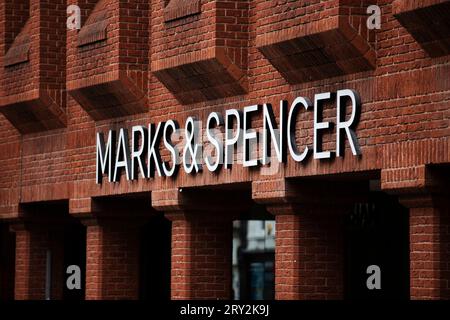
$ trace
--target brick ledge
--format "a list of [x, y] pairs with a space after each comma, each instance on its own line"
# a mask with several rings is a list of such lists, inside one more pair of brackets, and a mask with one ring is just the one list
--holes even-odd
[[189, 16], [201, 13], [201, 0], [190, 0], [186, 1], [180, 0], [171, 0], [164, 10], [164, 22], [168, 22], [179, 19]]

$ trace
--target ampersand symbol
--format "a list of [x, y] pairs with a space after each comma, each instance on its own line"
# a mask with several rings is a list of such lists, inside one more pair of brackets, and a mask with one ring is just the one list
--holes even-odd
[[192, 173], [194, 169], [196, 173], [202, 171], [201, 156], [201, 145], [197, 143], [200, 126], [198, 121], [196, 121], [194, 117], [190, 117], [186, 120], [185, 131], [185, 137], [186, 141], [183, 152], [183, 166], [186, 173]]

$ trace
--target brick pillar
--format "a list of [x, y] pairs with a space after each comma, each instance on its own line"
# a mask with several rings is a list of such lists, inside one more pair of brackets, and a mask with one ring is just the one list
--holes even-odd
[[313, 208], [292, 207], [288, 205], [273, 205], [268, 208], [276, 217], [276, 227], [275, 276], [276, 288], [276, 300], [343, 299], [343, 239], [342, 214], [330, 214]]
[[252, 196], [253, 200], [266, 206], [266, 209], [276, 217], [275, 281], [275, 298], [281, 300], [334, 299], [343, 299], [344, 283], [344, 216], [352, 208], [354, 203], [363, 199], [367, 196], [368, 184], [364, 181], [348, 183], [349, 182], [310, 181], [306, 183], [274, 177], [268, 180], [252, 181]]
[[171, 299], [231, 299], [232, 276], [232, 219], [230, 215], [220, 214], [212, 212], [205, 213], [201, 212], [197, 213], [178, 211], [165, 214], [172, 222]]
[[115, 300], [138, 299], [139, 295], [139, 229], [141, 222], [131, 218], [130, 219], [116, 220], [104, 218], [94, 218], [83, 221], [87, 227], [86, 256], [86, 300]]
[[46, 270], [47, 262], [47, 250], [51, 251], [52, 263], [51, 267], [52, 271], [51, 278], [51, 300], [57, 300], [62, 299], [64, 282], [63, 263], [63, 229], [41, 223], [17, 223], [12, 226], [12, 229], [16, 234], [15, 300], [41, 300], [45, 299]]
[[409, 208], [410, 212], [409, 222], [410, 244], [410, 295], [411, 299], [421, 300], [426, 299], [450, 299], [450, 216], [449, 201], [445, 197], [432, 194], [418, 194], [416, 195], [408, 195], [400, 197], [401, 203]]

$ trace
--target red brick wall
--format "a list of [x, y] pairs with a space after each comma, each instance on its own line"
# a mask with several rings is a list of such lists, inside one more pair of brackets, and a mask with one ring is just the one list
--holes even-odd
[[52, 276], [51, 299], [62, 299], [63, 289], [65, 282], [65, 276], [63, 266], [63, 234], [61, 229], [52, 229], [42, 225], [34, 225], [30, 226], [19, 226], [16, 231], [16, 248], [15, 291], [15, 299], [20, 300], [45, 300], [45, 294], [47, 250], [51, 250]]
[[[49, 105], [57, 112], [61, 113], [61, 106], [65, 105], [66, 94], [61, 91], [65, 86], [65, 15], [65, 2], [41, 1], [30, 1], [14, 2], [15, 9], [12, 8], [12, 2], [3, 2], [1, 20], [6, 29], [2, 29], [1, 44], [3, 53], [10, 47], [15, 37], [27, 33], [31, 38], [29, 57], [29, 61], [12, 66], [1, 67], [0, 74], [2, 108], [6, 108], [9, 103], [20, 103], [14, 107], [18, 112], [14, 115], [26, 124], [23, 128], [30, 129], [28, 122], [34, 121], [36, 115], [21, 113], [23, 109], [28, 108], [27, 101], [31, 99], [31, 104], [37, 106], [42, 95], [37, 91], [42, 90], [55, 106]], [[58, 142], [64, 141], [61, 131], [55, 131], [51, 133], [38, 134], [20, 138], [17, 131], [2, 117], [2, 150], [1, 161], [6, 170], [0, 186], [2, 215], [6, 216], [17, 213], [18, 208], [17, 204], [21, 194], [17, 185], [38, 187], [45, 183], [45, 179], [49, 179], [48, 183], [55, 183], [59, 176], [64, 176], [65, 172], [59, 164], [65, 162], [64, 153], [55, 151], [65, 146]], [[58, 191], [54, 195], [58, 198]], [[4, 59], [4, 53], [1, 58]]]
[[[5, 53], [2, 57], [2, 68], [0, 74], [2, 89], [1, 104], [3, 114], [23, 133], [35, 132], [45, 129], [53, 129], [61, 127], [66, 123], [64, 109], [66, 95], [62, 91], [65, 87], [65, 35], [65, 3], [60, 1], [34, 0], [29, 2], [29, 9], [27, 13], [26, 5], [22, 5], [23, 10], [11, 10], [8, 3], [3, 3], [4, 10], [1, 18], [6, 27], [1, 37], [4, 44]], [[10, 44], [12, 36], [16, 37]], [[20, 7], [17, 3], [15, 6]]]
[[109, 7], [108, 14], [108, 30], [110, 35], [107, 40], [89, 44], [84, 48], [77, 48], [78, 31], [74, 31], [68, 32], [68, 43], [73, 44], [68, 46], [67, 58], [68, 63], [67, 68], [67, 81], [74, 80], [89, 76], [97, 75], [113, 71], [115, 65], [119, 63], [118, 21], [113, 18], [118, 16], [118, 8], [117, 1], [99, 0], [94, 2], [96, 6], [93, 6], [93, 1], [69, 1], [68, 5], [74, 4], [79, 5], [82, 9], [82, 28], [89, 16], [95, 9], [102, 10]]
[[28, 0], [15, 1], [11, 0], [5, 0], [2, 9], [2, 17], [5, 13], [9, 18], [4, 22], [5, 34], [5, 41], [4, 39], [5, 46], [5, 50], [9, 49], [15, 38], [23, 27], [26, 21], [30, 15], [30, 1]]
[[0, 178], [0, 218], [14, 217], [17, 213], [19, 196], [20, 174], [20, 135], [8, 121], [2, 116], [0, 116], [0, 125], [2, 129], [0, 131], [0, 142], [2, 151], [0, 154], [0, 165], [3, 169]]
[[411, 275], [410, 292], [412, 299], [446, 299], [450, 298], [450, 278], [449, 259], [450, 237], [449, 227], [450, 223], [448, 204], [447, 209], [443, 208], [428, 206], [415, 207], [410, 209], [410, 271]]
[[185, 214], [178, 213], [168, 215], [172, 222], [172, 242], [171, 295], [172, 299], [231, 299], [231, 265], [232, 221], [222, 216], [216, 217], [199, 213], [193, 213]]
[[322, 21], [338, 15], [345, 15], [353, 27], [368, 40], [374, 41], [375, 32], [367, 30], [366, 23], [366, 8], [372, 4], [377, 4], [377, 1], [362, 0], [358, 1], [339, 0], [332, 0], [318, 1], [314, 0], [304, 1], [289, 1], [285, 0], [276, 2], [271, 1], [260, 0], [256, 2], [258, 22], [257, 20], [258, 35], [275, 31], [283, 30], [312, 23], [318, 21]]
[[[143, 107], [147, 108], [147, 98], [141, 98], [147, 94], [148, 80], [149, 20], [148, 11], [149, 5], [147, 1], [140, 0], [124, 2], [120, 1], [98, 0], [93, 7], [91, 2], [85, 1], [79, 4], [83, 14], [82, 28], [79, 32], [75, 30], [68, 32], [67, 49], [67, 59], [68, 65], [67, 86], [71, 96], [89, 110], [99, 107], [93, 105], [92, 99], [93, 91], [99, 91], [98, 103], [103, 101], [103, 106], [105, 115], [101, 115], [96, 111], [90, 114], [96, 119], [117, 115], [111, 107], [120, 108], [122, 103], [125, 115], [130, 108], [124, 105], [129, 104], [129, 97], [123, 96], [131, 93], [114, 94], [114, 91], [119, 91], [129, 83], [115, 84], [113, 83], [126, 75], [129, 82], [136, 86], [139, 92], [134, 99], [143, 99]], [[107, 97], [104, 95], [109, 92], [112, 96]], [[103, 23], [103, 27], [97, 27], [99, 23]], [[102, 36], [99, 31], [104, 29]]]
[[[245, 68], [247, 63], [248, 27], [248, 13], [249, 1], [237, 1], [233, 0], [217, 1], [205, 0], [201, 1], [201, 14], [194, 15], [181, 19], [165, 22], [162, 12], [165, 6], [163, 1], [152, 0], [152, 59], [156, 61], [164, 58], [177, 57], [185, 53], [194, 52], [214, 46], [225, 47], [232, 61], [240, 67]], [[173, 0], [181, 9], [185, 2], [181, 1]]]
[[[132, 1], [143, 10], [127, 11], [130, 2], [108, 0], [114, 20], [108, 27], [107, 41], [89, 45], [89, 50], [77, 47], [77, 31], [64, 31], [65, 3], [45, 0], [30, 0], [30, 17], [4, 9], [18, 5], [17, 1], [3, 1], [0, 7], [0, 88], [1, 100], [9, 106], [25, 98], [12, 96], [23, 91], [25, 96], [38, 85], [53, 91], [48, 94], [60, 108], [50, 108], [54, 114], [68, 119], [42, 132], [21, 134], [0, 114], [0, 219], [18, 216], [19, 203], [70, 199], [72, 213], [91, 212], [91, 197], [227, 183], [256, 181], [262, 179], [258, 170], [251, 171], [238, 166], [213, 174], [206, 172], [193, 176], [180, 172], [178, 179], [159, 178], [128, 183], [123, 178], [120, 184], [95, 185], [95, 132], [175, 118], [182, 122], [188, 116], [197, 116], [204, 120], [209, 112], [268, 102], [273, 103], [277, 114], [279, 99], [291, 100], [296, 96], [312, 97], [317, 93], [347, 88], [355, 89], [360, 93], [363, 103], [361, 117], [357, 132], [363, 155], [357, 158], [350, 155], [329, 162], [307, 161], [301, 164], [289, 161], [278, 174], [287, 178], [327, 174], [381, 171], [382, 187], [388, 189], [422, 187], [426, 184], [425, 169], [432, 164], [446, 164], [450, 162], [449, 144], [450, 56], [431, 57], [393, 14], [393, 1], [377, 1], [382, 11], [382, 30], [366, 33], [362, 19], [365, 1], [326, 1], [319, 5], [318, 1], [276, 2], [281, 6], [274, 6], [275, 1], [202, 1], [201, 13], [169, 22], [163, 22], [164, 1]], [[374, 53], [371, 69], [318, 80], [291, 84], [258, 49], [257, 36], [291, 24], [301, 24], [327, 16], [339, 13], [348, 16], [352, 32], [362, 37]], [[225, 48], [226, 56], [242, 71], [242, 90], [234, 95], [190, 103], [181, 102], [152, 72], [160, 60], [171, 57], [183, 65], [192, 60], [183, 60], [183, 55], [208, 47], [213, 52]], [[103, 117], [97, 121], [72, 97], [63, 90], [71, 83], [79, 84], [90, 77], [103, 74], [115, 68], [127, 74], [130, 86], [143, 108], [111, 118]], [[29, 62], [7, 68], [3, 64], [6, 49], [27, 20], [34, 26]], [[297, 130], [299, 143], [312, 143], [312, 112], [300, 114]], [[81, 5], [83, 25], [98, 1], [67, 2]], [[334, 149], [335, 132], [324, 135], [324, 149]], [[334, 120], [334, 106], [325, 106], [324, 120]], [[12, 108], [17, 119], [22, 119], [21, 108]], [[114, 97], [115, 89], [128, 86], [110, 86], [108, 93]], [[145, 10], [149, 11], [148, 16], [140, 16]], [[91, 101], [94, 106], [102, 99]], [[229, 70], [220, 74], [234, 73]], [[53, 27], [57, 20], [59, 28]], [[213, 73], [211, 79], [219, 78]]]
[[40, 74], [42, 85], [42, 89], [49, 91], [50, 98], [65, 109], [66, 101], [65, 83], [66, 77], [66, 50], [65, 46], [66, 40], [66, 35], [64, 28], [64, 21], [67, 15], [66, 10], [66, 1], [62, 0], [51, 0], [41, 1], [40, 6], [40, 14], [41, 18], [39, 27], [40, 29]]
[[130, 226], [128, 223], [108, 222], [103, 221], [99, 224], [90, 222], [87, 228], [86, 267], [86, 300], [93, 300], [103, 299], [107, 300], [128, 299], [137, 299], [139, 291], [139, 250], [138, 231], [136, 226]]
[[[157, 60], [163, 58], [174, 57], [186, 52], [197, 51], [212, 46], [214, 42], [214, 35], [215, 25], [210, 23], [214, 18], [214, 1], [202, 1], [202, 16], [196, 15], [176, 21], [165, 23], [163, 12], [165, 6], [164, 1], [151, 0], [152, 22], [151, 30], [152, 38], [152, 59]], [[167, 40], [170, 38], [172, 41]]]
[[310, 213], [302, 213], [300, 209], [296, 215], [276, 215], [276, 265], [275, 284], [276, 300], [305, 300], [343, 299], [343, 245], [342, 218], [338, 215], [329, 215]]
[[[35, 253], [35, 258], [33, 262], [31, 262], [29, 256], [32, 249], [29, 245], [30, 239], [30, 234], [26, 231], [20, 231], [16, 233], [16, 264], [15, 287], [15, 299], [43, 299], [45, 296], [45, 286], [43, 289], [42, 284], [45, 283], [45, 254], [44, 250]], [[30, 274], [31, 272], [30, 267], [30, 263], [34, 263], [39, 270], [32, 277]], [[38, 282], [38, 288], [33, 288], [33, 284], [29, 281], [33, 279]]]
[[[21, 93], [24, 89], [27, 91], [35, 89], [38, 82], [38, 65], [36, 64], [32, 65], [28, 63], [20, 65], [12, 66], [4, 69], [2, 73], [2, 86], [4, 94], [8, 93], [8, 94], [12, 95]], [[32, 42], [29, 55], [31, 60], [36, 61], [39, 54], [39, 50], [38, 41], [37, 37], [31, 36]], [[29, 30], [38, 26], [32, 26], [32, 19], [27, 22], [27, 30], [24, 31], [24, 33], [29, 33], [28, 29]]]
[[[389, 155], [385, 148], [398, 149], [403, 141], [420, 140], [424, 144], [435, 142], [438, 148], [443, 148], [434, 159], [413, 159], [413, 165], [425, 164], [436, 161], [441, 163], [448, 162], [448, 156], [445, 151], [449, 131], [447, 114], [448, 84], [444, 79], [448, 71], [448, 57], [430, 58], [412, 37], [393, 16], [391, 2], [380, 3], [382, 10], [382, 29], [376, 32], [375, 48], [377, 53], [377, 67], [373, 71], [296, 85], [288, 85], [286, 81], [255, 47], [255, 36], [260, 23], [258, 6], [268, 6], [251, 1], [249, 9], [249, 47], [248, 62], [249, 93], [243, 96], [226, 98], [185, 106], [181, 105], [165, 87], [153, 76], [149, 75], [148, 94], [150, 104], [148, 113], [122, 118], [115, 126], [128, 126], [167, 119], [167, 114], [172, 118], [182, 119], [188, 115], [205, 116], [208, 112], [233, 107], [239, 108], [257, 102], [272, 102], [276, 108], [279, 98], [290, 99], [296, 94], [311, 97], [314, 93], [346, 87], [354, 88], [360, 92], [363, 100], [363, 110], [357, 132], [364, 156], [356, 161], [350, 157], [336, 160], [332, 165], [300, 165], [290, 162], [287, 167], [286, 175], [291, 176], [375, 169], [381, 169]], [[21, 173], [23, 181], [27, 181], [35, 188], [61, 176], [60, 180], [69, 185], [75, 184], [71, 198], [87, 197], [96, 194], [109, 194], [114, 190], [108, 186], [101, 188], [94, 186], [95, 155], [94, 122], [73, 99], [68, 98], [67, 112], [68, 120], [67, 129], [47, 132], [44, 139], [38, 134], [23, 137], [37, 144], [45, 143], [56, 145], [66, 136], [65, 145], [66, 153], [56, 157], [40, 149], [42, 160], [27, 163], [21, 167], [31, 171]], [[170, 185], [198, 185], [228, 181], [247, 181], [258, 178], [258, 172], [249, 172], [237, 166], [232, 172], [223, 171], [217, 177], [207, 174], [198, 175], [195, 179], [189, 176], [173, 181], [166, 181]], [[151, 46], [151, 60], [156, 61], [159, 57], [171, 55], [170, 43], [163, 45], [164, 38], [162, 16], [157, 14], [164, 8], [162, 3], [152, 3], [151, 29], [149, 42]], [[74, 44], [76, 31], [68, 31], [68, 80], [76, 78], [77, 70], [90, 67], [86, 63], [74, 64], [72, 57], [76, 49]], [[311, 142], [311, 113], [301, 115], [299, 125], [299, 143]], [[174, 32], [178, 29], [201, 34], [202, 28], [197, 28], [198, 17], [192, 16], [179, 21], [177, 27], [167, 28], [166, 32]], [[153, 189], [154, 181], [130, 185], [123, 183], [114, 189], [115, 193]], [[1, 127], [1, 136], [5, 137], [5, 142], [14, 143], [15, 130], [5, 122]], [[9, 173], [1, 177], [4, 186], [11, 185], [17, 180]], [[59, 158], [64, 164], [65, 171], [50, 165], [50, 158]], [[324, 136], [325, 148], [333, 147], [334, 133]], [[111, 126], [113, 121], [103, 121], [96, 124], [98, 130], [105, 130]], [[82, 4], [84, 20], [93, 6], [91, 2], [90, 6]], [[326, 109], [324, 119], [332, 119], [333, 109]], [[107, 69], [95, 69], [92, 65], [89, 74], [97, 74]], [[201, 16], [207, 16], [208, 4], [203, 4]], [[48, 200], [55, 196], [50, 192], [38, 198]], [[93, 60], [108, 61], [94, 58], [100, 47], [89, 53]], [[116, 55], [108, 53], [106, 59], [117, 59]], [[136, 59], [138, 64], [146, 59]], [[40, 174], [33, 177], [34, 170]], [[19, 150], [15, 144], [10, 147]], [[2, 192], [9, 193], [5, 187]], [[18, 155], [17, 151], [10, 154]]]

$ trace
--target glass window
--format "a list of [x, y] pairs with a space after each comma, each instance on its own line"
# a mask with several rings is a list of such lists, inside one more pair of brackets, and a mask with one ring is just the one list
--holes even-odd
[[274, 299], [274, 264], [275, 242], [275, 220], [240, 220], [233, 223], [233, 291], [235, 300], [267, 300]]

